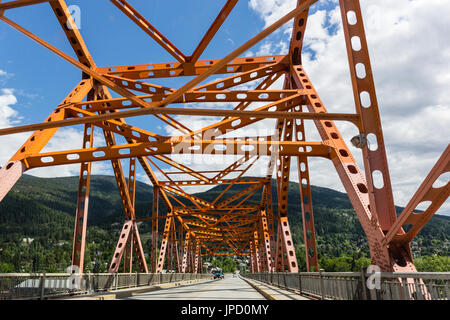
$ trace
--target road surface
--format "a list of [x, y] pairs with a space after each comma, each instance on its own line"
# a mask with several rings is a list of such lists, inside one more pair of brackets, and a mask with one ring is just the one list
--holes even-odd
[[128, 300], [208, 300], [226, 300], [230, 299], [237, 300], [265, 300], [264, 296], [259, 293], [243, 280], [238, 277], [234, 277], [231, 275], [225, 275], [225, 279], [211, 280], [204, 282], [186, 285], [139, 294], [134, 295], [125, 299]]

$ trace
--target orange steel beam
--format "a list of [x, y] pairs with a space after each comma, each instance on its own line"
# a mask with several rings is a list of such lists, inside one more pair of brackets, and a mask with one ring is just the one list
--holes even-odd
[[[298, 174], [300, 195], [301, 209], [305, 250], [306, 263], [307, 271], [319, 271], [317, 252], [313, 210], [312, 203], [311, 187], [309, 173], [308, 158], [299, 156], [297, 159]], [[295, 123], [295, 130], [296, 132], [294, 136], [297, 141], [306, 141], [304, 126], [304, 122], [302, 120], [300, 124]]]
[[[367, 143], [362, 149], [368, 191], [371, 211], [375, 213], [383, 231], [388, 231], [396, 219], [396, 215], [387, 161], [380, 117], [366, 39], [359, 1], [355, 0], [340, 0], [340, 5], [349, 63], [355, 102], [355, 106], [357, 113], [361, 115], [362, 127], [360, 133], [366, 137], [372, 135], [376, 142], [377, 148], [371, 150]], [[373, 175], [377, 173], [381, 175], [382, 185], [375, 186], [373, 180]], [[354, 13], [357, 21], [349, 21], [348, 16], [350, 11]], [[355, 39], [359, 39], [360, 47], [355, 46]], [[359, 66], [364, 72], [356, 73]]]
[[[450, 194], [450, 180], [440, 186], [436, 186], [436, 183], [439, 178], [450, 171], [450, 145], [448, 145], [441, 156], [436, 163], [411, 199], [386, 235], [384, 242], [386, 244], [392, 243], [392, 245], [409, 243], [420, 231], [443, 203], [447, 200]], [[430, 202], [427, 208], [421, 212], [414, 212], [421, 202]], [[402, 226], [412, 225], [410, 229], [405, 235], [405, 231], [400, 233]]]
[[[307, 271], [319, 271], [317, 252], [315, 229], [312, 202], [311, 187], [309, 175], [308, 157], [297, 156], [297, 163], [301, 208], [303, 231], [303, 236], [305, 249], [306, 265]], [[305, 10], [301, 15], [297, 16], [294, 20], [289, 53], [291, 65], [296, 66], [301, 66], [303, 39], [308, 17], [308, 10]], [[306, 141], [306, 136], [304, 123], [304, 119], [299, 119], [293, 122], [294, 128], [293, 135], [294, 141]], [[303, 106], [300, 106], [298, 112], [303, 112]], [[302, 0], [298, 0], [297, 5], [301, 4]]]
[[[303, 44], [303, 40], [307, 23], [308, 16], [309, 12], [309, 8], [306, 9], [294, 18], [292, 34], [291, 38], [289, 54], [290, 64], [293, 65], [301, 65], [302, 63], [301, 57]], [[297, 7], [302, 4], [303, 0], [297, 0]]]
[[208, 45], [214, 36], [228, 16], [238, 1], [239, 0], [227, 0], [224, 6], [217, 17], [212, 24], [196, 48], [191, 56], [187, 58], [187, 62], [196, 62]]
[[12, 27], [25, 35], [29, 37], [36, 42], [40, 44], [76, 67], [80, 69], [87, 74], [103, 84], [112, 90], [123, 96], [128, 98], [137, 104], [143, 107], [150, 107], [147, 102], [141, 100], [137, 98], [129, 91], [117, 85], [92, 69], [77, 61], [61, 51], [50, 44], [41, 39], [30, 32], [4, 16], [0, 18], [0, 19]]
[[[92, 68], [96, 68], [95, 63], [92, 58], [80, 33], [69, 11], [65, 1], [61, 0], [50, 0], [49, 3], [53, 10], [63, 30], [78, 59], [81, 63], [87, 67]], [[68, 26], [70, 23], [70, 29]], [[84, 77], [88, 77], [85, 74]]]
[[174, 45], [161, 33], [125, 0], [109, 0], [132, 20], [145, 32], [149, 35], [169, 53], [180, 62], [185, 62], [186, 58], [184, 54]]
[[[205, 149], [210, 149], [210, 154], [221, 155], [248, 155], [257, 154], [270, 156], [274, 152], [279, 154], [295, 156], [299, 155], [332, 158], [335, 153], [332, 147], [320, 142], [269, 141], [247, 141], [243, 140], [203, 140], [199, 142], [196, 140], [186, 140], [178, 142], [161, 142], [136, 143], [121, 145], [115, 145], [108, 147], [102, 147], [43, 153], [36, 155], [32, 155], [26, 158], [26, 163], [29, 168], [68, 164], [76, 163], [80, 163], [84, 161], [100, 161], [133, 157], [139, 157], [157, 154], [170, 154], [176, 152], [179, 154], [202, 154]], [[275, 150], [279, 147], [284, 147], [281, 151]], [[216, 146], [221, 148], [215, 151]]]
[[0, 3], [0, 16], [2, 12], [3, 11], [10, 9], [13, 9], [25, 6], [31, 5], [38, 4], [51, 1], [52, 0], [16, 0], [14, 1], [10, 1], [2, 3]]
[[[188, 91], [181, 97], [177, 100], [172, 102], [173, 104], [180, 103], [217, 102], [237, 102], [248, 101], [253, 102], [276, 101], [283, 97], [295, 95], [296, 94], [307, 93], [307, 90], [236, 90], [232, 91], [219, 89], [204, 91], [197, 90], [193, 91]], [[135, 108], [140, 106], [132, 103], [129, 99], [123, 98], [116, 98], [114, 99], [99, 101], [93, 104], [92, 109], [96, 106], [101, 106], [106, 104], [109, 108], [114, 109]], [[150, 100], [154, 103], [149, 106], [157, 106], [156, 102], [162, 101], [168, 97], [171, 93], [152, 93], [147, 95], [137, 96], [136, 97], [141, 99]], [[90, 104], [87, 102], [83, 102], [76, 105], [77, 106]]]
[[[384, 234], [376, 220], [374, 213], [369, 209], [370, 203], [365, 177], [359, 168], [350, 151], [333, 122], [328, 120], [324, 121], [314, 121], [320, 135], [324, 141], [329, 141], [335, 148], [337, 156], [332, 159], [334, 165], [364, 230], [369, 240], [369, 245], [373, 262], [383, 270], [392, 270], [388, 250], [381, 245]], [[314, 88], [302, 67], [291, 67], [291, 75], [294, 83], [299, 89], [306, 85]], [[310, 112], [327, 112], [317, 93], [310, 95], [310, 104], [306, 105]]]
[[[222, 68], [226, 66], [226, 64], [237, 57], [269, 35], [291, 19], [317, 1], [318, 0], [307, 0], [307, 1], [281, 18], [254, 37], [228, 55], [177, 90], [166, 98], [163, 102], [159, 102], [156, 107], [167, 105], [178, 99], [186, 92]], [[98, 73], [82, 65], [62, 52], [13, 22], [5, 17], [0, 17], [0, 19], [45, 47], [72, 64], [81, 69], [85, 72], [121, 95], [127, 97], [131, 100], [144, 108], [137, 115], [141, 115], [145, 114], [145, 108], [151, 107], [146, 102], [137, 98], [127, 90], [119, 87], [114, 83], [102, 76]]]
[[[211, 116], [215, 117], [219, 116], [232, 117], [233, 122], [242, 118], [246, 119], [246, 123], [252, 123], [266, 118], [283, 119], [297, 119], [320, 120], [347, 121], [351, 122], [359, 126], [359, 116], [354, 114], [330, 113], [319, 113], [315, 114], [310, 112], [298, 113], [294, 113], [282, 111], [261, 111], [257, 110], [253, 111], [229, 110], [207, 109], [164, 108], [156, 110], [152, 109], [147, 109], [145, 113], [154, 115], [163, 114], [191, 115], [194, 116]], [[133, 117], [141, 114], [142, 109], [137, 110], [123, 111], [117, 114], [91, 115], [87, 116], [87, 111], [82, 111], [86, 115], [81, 117], [58, 120], [46, 123], [19, 126], [10, 128], [0, 129], [0, 136], [17, 133], [38, 130], [63, 127], [82, 124], [90, 124], [113, 119], [119, 118]], [[101, 110], [114, 110], [118, 108], [105, 109], [101, 108], [93, 108], [94, 111]], [[77, 111], [81, 111], [75, 107], [70, 106], [67, 108]], [[228, 121], [223, 121], [222, 126], [225, 126]]]
[[[91, 162], [85, 162], [80, 164], [80, 172], [78, 190], [76, 215], [75, 219], [74, 236], [72, 255], [72, 265], [78, 266], [80, 273], [83, 273], [84, 263], [85, 244], [87, 223], [88, 210], [91, 172]], [[83, 141], [83, 147], [88, 148], [93, 146], [94, 130], [93, 126], [86, 125], [84, 128]]]
[[253, 165], [259, 158], [260, 157], [255, 157], [255, 159], [243, 170], [239, 174], [233, 181], [232, 183], [231, 183], [215, 198], [212, 203], [214, 205], [235, 183], [233, 182], [235, 181], [239, 180]]
[[[207, 71], [214, 65], [221, 61], [220, 59], [212, 59], [196, 61], [193, 65], [188, 63], [171, 62], [151, 64], [98, 67], [96, 71], [105, 76], [112, 75], [122, 77], [129, 79], [142, 79], [165, 78], [171, 78], [185, 76], [195, 76], [203, 73]], [[289, 66], [284, 63], [286, 56], [280, 55], [272, 56], [250, 57], [246, 58], [238, 57], [232, 61], [226, 63], [223, 67], [213, 70], [212, 74], [232, 74], [240, 72], [250, 72], [252, 80], [262, 76], [262, 74], [257, 68], [267, 67], [266, 74], [270, 73], [272, 68], [275, 70], [283, 69]], [[241, 80], [246, 82], [250, 80]]]
[[[7, 163], [7, 164], [0, 169], [0, 179], [2, 182], [0, 186], [0, 201], [4, 198], [9, 191], [28, 168], [23, 160], [27, 155], [40, 152], [51, 138], [56, 132], [57, 128], [49, 130], [39, 130], [33, 133], [27, 141], [20, 148], [12, 158]], [[60, 105], [72, 102], [73, 101], [81, 101], [88, 93], [92, 88], [92, 82], [88, 80], [82, 80], [62, 102]], [[49, 122], [64, 118], [64, 114], [57, 108], [45, 121]]]
[[202, 180], [188, 180], [166, 181], [160, 181], [160, 185], [164, 186], [165, 185], [169, 186], [178, 185], [182, 185], [183, 187], [187, 186], [208, 185], [219, 185], [236, 184], [240, 184], [257, 183], [262, 182], [266, 180], [265, 178], [242, 178], [240, 179], [222, 179], [205, 182]]

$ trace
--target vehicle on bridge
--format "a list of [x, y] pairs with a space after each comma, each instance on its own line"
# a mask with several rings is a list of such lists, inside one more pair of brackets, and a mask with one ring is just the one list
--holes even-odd
[[215, 268], [211, 270], [211, 272], [213, 275], [213, 279], [224, 279], [224, 275], [222, 271], [223, 270], [219, 268]]

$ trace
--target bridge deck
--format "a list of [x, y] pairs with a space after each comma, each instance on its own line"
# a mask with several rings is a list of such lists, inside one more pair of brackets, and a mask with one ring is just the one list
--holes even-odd
[[265, 297], [246, 282], [238, 277], [233, 277], [227, 274], [223, 280], [212, 280], [199, 283], [186, 285], [138, 294], [123, 299], [144, 300], [210, 300], [226, 300], [230, 299], [237, 300], [265, 300]]

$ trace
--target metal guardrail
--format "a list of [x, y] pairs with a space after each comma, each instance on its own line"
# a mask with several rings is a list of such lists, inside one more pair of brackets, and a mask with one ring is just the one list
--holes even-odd
[[95, 292], [109, 291], [134, 287], [148, 286], [169, 283], [201, 279], [208, 279], [212, 278], [212, 274], [171, 273], [118, 273], [114, 274], [106, 273], [95, 274], [91, 273], [78, 274], [60, 273], [53, 273], [49, 274], [43, 273], [4, 273], [0, 275], [0, 300], [21, 299], [44, 299], [67, 295], [74, 295], [87, 294]]
[[364, 272], [321, 272], [279, 273], [255, 273], [242, 275], [247, 278], [264, 282], [285, 289], [292, 290], [302, 295], [307, 295], [321, 299], [334, 300], [450, 300], [450, 273], [428, 273], [424, 272], [410, 273], [394, 273], [380, 272], [376, 274], [377, 279], [374, 286], [367, 286], [368, 281], [372, 283], [373, 274], [369, 274]]

